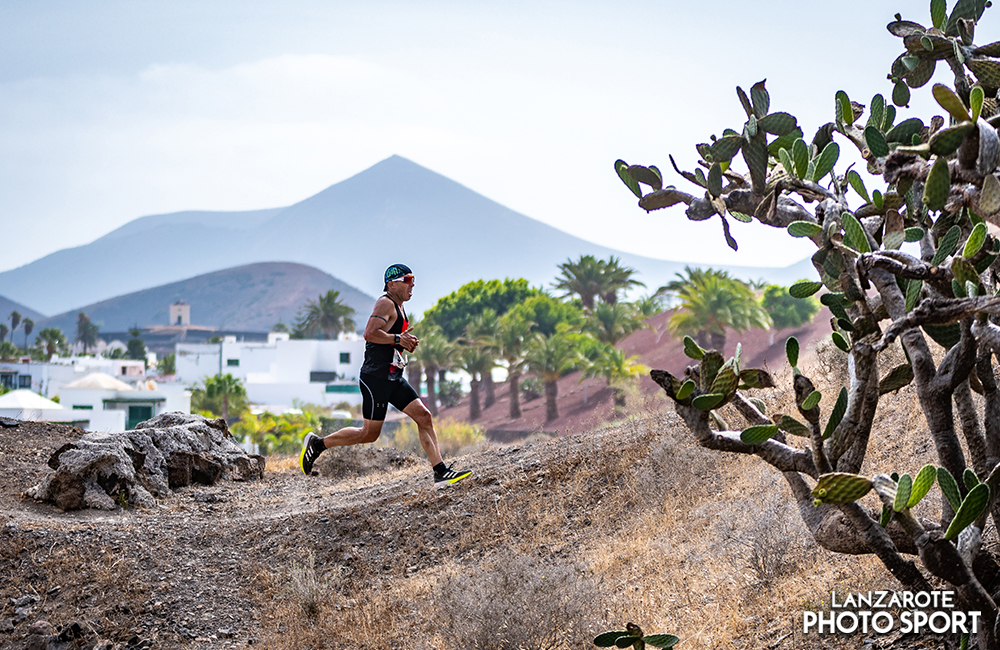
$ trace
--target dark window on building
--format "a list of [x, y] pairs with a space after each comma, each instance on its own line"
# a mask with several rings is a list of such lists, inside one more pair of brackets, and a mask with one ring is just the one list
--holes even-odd
[[80, 405], [74, 404], [72, 407], [73, 410], [93, 410], [93, 405]]
[[227, 366], [232, 367], [239, 367], [240, 363], [240, 359], [228, 359], [227, 362]]
[[182, 325], [182, 317], [183, 316], [179, 315], [177, 317], [176, 325]]
[[7, 388], [14, 388], [14, 374], [0, 374], [0, 385], [1, 385]]
[[326, 371], [314, 371], [310, 373], [310, 382], [321, 383], [325, 383], [338, 380], [340, 377], [339, 373]]
[[340, 352], [340, 364], [351, 364], [351, 357], [350, 352]]
[[31, 375], [18, 375], [18, 388], [31, 388]]

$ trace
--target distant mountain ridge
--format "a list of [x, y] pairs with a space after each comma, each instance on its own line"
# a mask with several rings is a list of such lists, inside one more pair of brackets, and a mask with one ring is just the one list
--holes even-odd
[[42, 321], [46, 316], [26, 306], [8, 299], [0, 294], [0, 322], [5, 322], [9, 325], [10, 322], [9, 317], [12, 312], [17, 311], [21, 316], [22, 321], [26, 318], [32, 320], [34, 324]]
[[[63, 312], [118, 296], [226, 268], [278, 259], [289, 260], [313, 266], [365, 292], [380, 293], [384, 268], [400, 261], [413, 268], [418, 279], [410, 309], [416, 314], [464, 283], [478, 279], [524, 277], [535, 285], [548, 285], [558, 273], [557, 264], [587, 253], [605, 259], [612, 255], [639, 271], [639, 278], [652, 290], [669, 280], [686, 265], [634, 255], [588, 242], [511, 210], [443, 176], [395, 155], [290, 207], [241, 212], [187, 212], [141, 217], [86, 245], [58, 251], [19, 268], [0, 273], [0, 294], [48, 313]], [[725, 267], [739, 277], [789, 283], [808, 274], [807, 261], [784, 269]]]
[[[78, 313], [83, 312], [105, 332], [123, 332], [136, 325], [143, 327], [169, 324], [169, 306], [180, 299], [191, 307], [191, 324], [226, 330], [267, 332], [279, 321], [291, 326], [302, 306], [330, 290], [340, 291], [340, 300], [353, 308], [358, 314], [367, 316], [375, 298], [315, 268], [297, 263], [270, 262], [247, 265], [205, 274], [80, 307], [41, 321], [40, 327], [58, 327], [71, 339], [75, 336]], [[364, 318], [355, 317], [356, 322], [363, 325]]]

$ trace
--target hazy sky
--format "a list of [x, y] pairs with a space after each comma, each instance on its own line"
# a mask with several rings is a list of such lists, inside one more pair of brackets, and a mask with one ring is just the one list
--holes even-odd
[[[869, 0], [795, 1], [415, 2], [136, 0], [51, 1], [3, 0], [0, 11], [0, 271], [20, 266], [56, 250], [86, 243], [139, 216], [190, 209], [241, 210], [290, 205], [397, 153], [524, 214], [600, 244], [653, 257], [702, 263], [783, 266], [808, 255], [813, 248], [760, 225], [733, 224], [742, 250], [732, 254], [724, 244], [718, 220], [691, 224], [680, 206], [646, 215], [612, 171], [614, 159], [660, 166], [670, 184], [697, 191], [670, 169], [668, 153], [689, 171], [698, 159], [693, 145], [746, 120], [733, 89], [767, 78], [772, 108], [796, 114], [808, 137], [834, 114], [834, 93], [841, 88], [866, 105], [874, 93], [892, 94], [886, 75], [903, 44], [884, 29], [896, 12], [927, 25], [929, 2]], [[987, 10], [976, 42], [1000, 41], [1000, 10]], [[930, 85], [916, 92], [912, 109], [927, 118]], [[122, 253], [124, 264], [157, 258], [155, 241], [148, 251]], [[935, 80], [950, 82], [940, 69]]]

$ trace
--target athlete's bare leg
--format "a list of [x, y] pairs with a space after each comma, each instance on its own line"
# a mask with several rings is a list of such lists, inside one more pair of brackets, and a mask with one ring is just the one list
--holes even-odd
[[337, 446], [347, 446], [351, 445], [375, 442], [380, 435], [384, 420], [373, 420], [363, 419], [363, 427], [346, 427], [328, 435], [322, 439], [325, 448]]
[[417, 424], [420, 443], [433, 467], [442, 462], [437, 437], [434, 428], [432, 414], [419, 398], [414, 400], [403, 409], [403, 413], [410, 417]]

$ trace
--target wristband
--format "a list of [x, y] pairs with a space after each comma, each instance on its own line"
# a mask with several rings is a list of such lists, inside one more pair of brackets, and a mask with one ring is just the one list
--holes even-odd
[[394, 337], [394, 341], [396, 345], [400, 344], [400, 336], [399, 334], [395, 334]]

